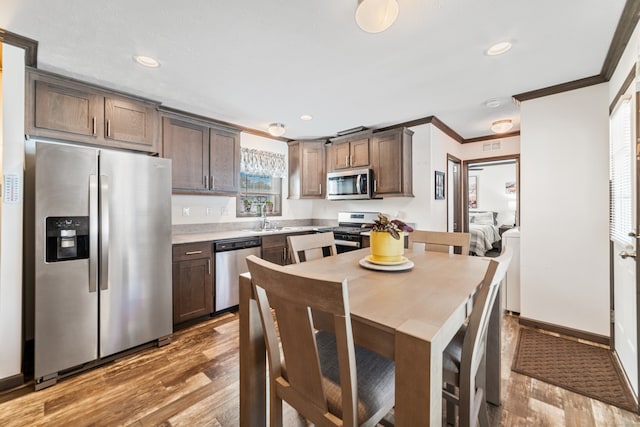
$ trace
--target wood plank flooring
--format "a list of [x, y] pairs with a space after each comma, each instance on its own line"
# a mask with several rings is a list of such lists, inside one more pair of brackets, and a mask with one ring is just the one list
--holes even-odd
[[[174, 333], [174, 342], [162, 348], [151, 348], [87, 372], [62, 380], [57, 385], [34, 393], [32, 383], [19, 388], [0, 393], [0, 426], [129, 426], [136, 427], [159, 426], [169, 427], [188, 426], [235, 426], [239, 424], [238, 393], [238, 314], [225, 314]], [[503, 330], [503, 405], [499, 408], [491, 407], [491, 417], [496, 425], [511, 426], [640, 426], [640, 416], [510, 371], [519, 326], [516, 318], [506, 315]], [[291, 408], [284, 408], [288, 426], [306, 425]]]

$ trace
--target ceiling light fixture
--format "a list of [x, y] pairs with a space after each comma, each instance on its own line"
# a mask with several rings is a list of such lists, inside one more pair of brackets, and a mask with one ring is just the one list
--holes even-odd
[[503, 41], [495, 44], [489, 47], [486, 52], [488, 56], [493, 56], [500, 55], [507, 52], [508, 51], [512, 48], [512, 44], [511, 43], [507, 41]]
[[156, 68], [160, 66], [160, 63], [155, 59], [151, 57], [142, 55], [134, 55], [133, 58], [137, 63], [143, 66], [150, 68]]
[[389, 28], [394, 23], [397, 18], [399, 10], [397, 0], [358, 0], [358, 5], [356, 9], [355, 19], [359, 27], [363, 30], [370, 33], [379, 33]]
[[268, 131], [272, 136], [276, 136], [277, 137], [282, 136], [285, 132], [285, 125], [281, 123], [271, 123], [268, 127]]
[[485, 101], [484, 105], [488, 108], [496, 108], [500, 106], [501, 105], [501, 101], [497, 99], [488, 99], [490, 100]]
[[508, 119], [503, 120], [495, 121], [494, 121], [491, 126], [491, 130], [495, 133], [504, 133], [512, 129], [513, 125], [512, 120]]
[[308, 114], [304, 114], [300, 116], [300, 119], [304, 121], [308, 121], [313, 119], [313, 116], [312, 116]]

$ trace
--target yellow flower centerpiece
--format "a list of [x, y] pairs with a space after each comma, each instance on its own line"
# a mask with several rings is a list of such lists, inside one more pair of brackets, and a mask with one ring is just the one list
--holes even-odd
[[378, 219], [372, 224], [367, 225], [372, 227], [370, 238], [370, 243], [371, 257], [374, 262], [389, 263], [402, 262], [404, 253], [404, 232], [410, 232], [414, 230], [405, 223], [397, 219], [391, 220], [384, 214], [378, 214]]

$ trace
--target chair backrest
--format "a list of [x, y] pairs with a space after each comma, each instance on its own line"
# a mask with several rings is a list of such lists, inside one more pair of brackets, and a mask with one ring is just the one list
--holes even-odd
[[414, 243], [421, 243], [425, 244], [425, 250], [430, 251], [446, 252], [449, 253], [451, 247], [460, 249], [462, 255], [469, 255], [470, 239], [470, 234], [461, 232], [443, 232], [420, 230], [415, 230], [409, 234], [409, 246], [412, 247]]
[[328, 248], [330, 257], [337, 254], [334, 236], [333, 232], [327, 232], [323, 233], [287, 236], [289, 250], [293, 263], [298, 263], [324, 257], [324, 253], [323, 249]]
[[[247, 260], [265, 337], [269, 362], [270, 389], [278, 398], [286, 401], [309, 420], [317, 424], [327, 424], [328, 403], [323, 384], [315, 335], [312, 312], [318, 311], [330, 315], [334, 321], [342, 403], [343, 425], [357, 425], [357, 392], [355, 351], [351, 326], [346, 279], [341, 282], [318, 277], [293, 274], [290, 270], [252, 255]], [[272, 309], [276, 316], [282, 351], [281, 355]], [[286, 365], [286, 375], [282, 370]]]
[[[477, 293], [463, 342], [460, 372], [460, 387], [470, 391], [467, 395], [474, 396], [478, 391], [484, 394], [484, 390], [476, 390], [475, 380], [480, 367], [484, 365], [484, 355], [486, 351], [487, 334], [490, 316], [501, 283], [504, 278], [513, 254], [513, 248], [508, 248], [498, 257], [489, 259], [489, 265], [485, 274], [482, 285]], [[471, 408], [475, 407], [472, 402], [461, 403], [461, 407]], [[481, 395], [479, 399], [485, 399]]]

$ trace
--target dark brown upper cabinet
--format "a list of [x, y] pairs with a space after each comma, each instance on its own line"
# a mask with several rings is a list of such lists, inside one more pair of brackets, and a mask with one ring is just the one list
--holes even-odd
[[27, 75], [26, 112], [26, 135], [39, 136], [69, 141], [121, 148], [159, 154], [160, 148], [158, 133], [158, 103], [137, 98], [104, 89], [42, 71], [28, 70]]
[[325, 197], [325, 182], [326, 178], [325, 167], [325, 153], [324, 148], [325, 140], [319, 141], [296, 141], [290, 142], [288, 150], [289, 156], [289, 199], [319, 199]]
[[330, 158], [330, 171], [354, 168], [361, 168], [368, 167], [370, 163], [370, 133], [366, 135], [356, 135], [332, 140], [332, 144], [328, 150]]
[[240, 166], [240, 131], [230, 128], [225, 128], [213, 123], [209, 123], [181, 116], [172, 115], [167, 113], [162, 116], [162, 135], [163, 157], [172, 159], [172, 185], [174, 193], [187, 194], [212, 194], [235, 195], [239, 192]]
[[414, 132], [406, 128], [399, 128], [372, 134], [371, 149], [372, 158], [371, 165], [374, 175], [374, 197], [383, 197], [402, 196], [413, 197], [412, 184], [412, 136]]

